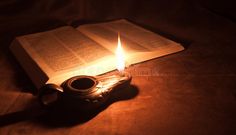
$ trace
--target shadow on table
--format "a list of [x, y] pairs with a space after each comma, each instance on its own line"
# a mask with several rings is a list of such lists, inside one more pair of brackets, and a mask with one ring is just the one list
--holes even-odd
[[139, 92], [137, 87], [133, 85], [129, 85], [131, 86], [126, 89], [117, 91], [116, 90], [113, 94], [108, 100], [108, 101], [99, 108], [93, 111], [88, 112], [74, 109], [72, 110], [66, 110], [63, 108], [58, 107], [52, 108], [49, 110], [45, 110], [41, 108], [38, 107], [16, 112], [3, 115], [0, 116], [0, 127], [12, 124], [18, 122], [26, 120], [32, 120], [32, 122], [45, 126], [53, 128], [54, 127], [60, 127], [71, 126], [84, 123], [90, 120], [96, 116], [98, 114], [104, 110], [110, 105], [115, 102], [124, 100], [128, 100], [133, 98], [137, 96]]

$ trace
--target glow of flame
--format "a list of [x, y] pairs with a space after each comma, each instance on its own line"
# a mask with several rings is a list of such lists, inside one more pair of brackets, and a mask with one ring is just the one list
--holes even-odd
[[121, 45], [120, 35], [118, 32], [118, 42], [116, 52], [117, 64], [117, 68], [120, 72], [124, 71], [125, 67], [125, 59], [124, 52]]

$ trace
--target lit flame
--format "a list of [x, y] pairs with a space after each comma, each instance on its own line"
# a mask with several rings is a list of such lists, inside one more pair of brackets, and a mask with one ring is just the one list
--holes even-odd
[[125, 59], [124, 52], [121, 45], [120, 35], [118, 32], [118, 42], [116, 52], [117, 64], [117, 68], [120, 72], [124, 71], [125, 67]]

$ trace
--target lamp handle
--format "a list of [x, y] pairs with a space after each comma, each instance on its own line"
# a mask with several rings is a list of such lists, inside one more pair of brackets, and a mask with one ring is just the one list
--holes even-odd
[[60, 96], [60, 92], [61, 93], [63, 92], [63, 88], [55, 84], [47, 84], [45, 85], [39, 89], [38, 99], [40, 104], [44, 107], [48, 108], [49, 107], [53, 106], [58, 100]]

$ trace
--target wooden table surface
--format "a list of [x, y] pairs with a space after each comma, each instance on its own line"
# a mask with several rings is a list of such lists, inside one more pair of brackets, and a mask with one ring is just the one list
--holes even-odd
[[[235, 60], [236, 56], [235, 50], [236, 24], [228, 20], [219, 21], [218, 17], [212, 15], [210, 21], [205, 21], [209, 18], [203, 16], [202, 23], [193, 22], [194, 26], [177, 23], [169, 26], [159, 25], [167, 32], [182, 38], [191, 39], [191, 41], [187, 46], [185, 51], [149, 61], [129, 67], [128, 70], [133, 76], [132, 82], [132, 88], [128, 89], [117, 95], [111, 103], [101, 111], [89, 116], [76, 112], [71, 112], [60, 115], [60, 112], [54, 111], [45, 114], [39, 109], [35, 94], [35, 89], [6, 47], [1, 48], [0, 61], [0, 135], [10, 135], [23, 134], [40, 135], [44, 134], [48, 135], [59, 134], [73, 135], [84, 134], [123, 134], [134, 135], [138, 134], [173, 135], [236, 135], [236, 64]], [[145, 21], [139, 21], [139, 23], [146, 23], [151, 25], [159, 22], [151, 22]]]

